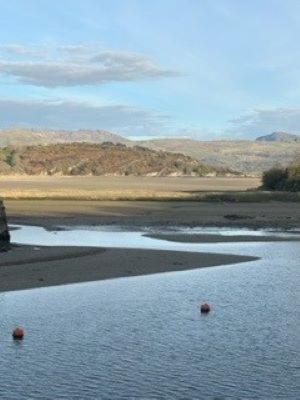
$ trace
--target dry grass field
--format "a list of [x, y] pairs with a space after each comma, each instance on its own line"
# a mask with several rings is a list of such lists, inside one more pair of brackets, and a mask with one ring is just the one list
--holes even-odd
[[260, 179], [256, 178], [222, 177], [201, 178], [191, 177], [148, 177], [88, 176], [64, 177], [66, 176], [2, 176], [0, 179], [0, 196], [7, 199], [45, 199], [102, 200], [167, 200], [178, 199], [191, 200], [196, 199], [208, 193], [229, 192], [243, 192], [249, 189], [254, 189], [260, 185]]

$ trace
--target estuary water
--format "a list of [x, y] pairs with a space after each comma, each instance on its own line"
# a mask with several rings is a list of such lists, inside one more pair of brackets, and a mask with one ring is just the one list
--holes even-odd
[[[257, 261], [209, 268], [62, 286], [0, 294], [0, 399], [48, 399], [215, 399], [288, 399], [295, 400], [300, 398], [299, 385], [299, 320], [300, 242], [263, 242], [199, 244], [179, 243], [153, 239], [143, 236], [146, 231], [137, 232], [95, 227], [82, 227], [50, 231], [37, 227], [20, 227], [12, 232], [13, 242], [38, 245], [74, 245], [148, 248], [253, 255], [261, 258]], [[28, 333], [22, 342], [14, 342], [9, 335], [15, 325], [23, 325]], [[198, 312], [201, 301], [209, 301], [213, 307], [210, 314], [202, 315]], [[265, 235], [267, 232], [242, 230], [242, 234]], [[190, 234], [209, 231], [199, 229], [185, 231]], [[221, 234], [237, 234], [238, 231], [221, 230]], [[288, 234], [274, 231], [271, 236]]]

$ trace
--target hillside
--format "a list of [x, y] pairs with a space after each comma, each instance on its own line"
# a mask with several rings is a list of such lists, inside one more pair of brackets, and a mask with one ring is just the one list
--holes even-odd
[[226, 169], [211, 167], [203, 164], [196, 160], [182, 154], [151, 150], [140, 146], [127, 147], [123, 144], [114, 145], [113, 143], [108, 142], [100, 144], [78, 143], [31, 146], [20, 148], [7, 147], [0, 149], [0, 175], [18, 174], [39, 175], [130, 175], [140, 176], [142, 175], [161, 176], [182, 176], [186, 175], [193, 176], [223, 175], [230, 174], [230, 170]]
[[160, 140], [143, 141], [141, 145], [157, 150], [162, 150], [174, 152], [179, 152], [192, 157], [206, 164], [212, 165], [216, 165], [249, 174], [259, 175], [265, 170], [271, 168], [275, 165], [281, 165], [284, 167], [291, 163], [300, 153], [300, 142], [287, 143], [283, 142], [268, 142], [236, 140], [201, 141], [189, 139], [158, 139]]
[[0, 130], [0, 147], [9, 146], [17, 146], [45, 144], [79, 142], [87, 142], [100, 143], [108, 141], [114, 143], [127, 143], [130, 141], [123, 137], [104, 130], [77, 130], [73, 131], [59, 130], [40, 130], [20, 128], [13, 128], [5, 130]]
[[[189, 156], [204, 164], [227, 169], [238, 171], [245, 174], [254, 175], [260, 175], [264, 171], [278, 165], [285, 167], [292, 162], [300, 153], [300, 145], [299, 136], [289, 134], [282, 132], [276, 132], [270, 135], [263, 136], [254, 141], [247, 140], [227, 140], [205, 141], [178, 138], [162, 139], [135, 142], [118, 135], [102, 130], [97, 130], [93, 131], [87, 130], [70, 131], [60, 130], [39, 130], [19, 128], [0, 131], [0, 147], [9, 146], [29, 146], [50, 144], [79, 142], [96, 143], [111, 142], [115, 144], [121, 143], [131, 147], [138, 145], [159, 151], [165, 151], [179, 153]], [[6, 170], [10, 172], [12, 168], [0, 159], [0, 168], [2, 172]]]
[[262, 136], [261, 136], [256, 139], [256, 141], [276, 142], [284, 142], [288, 143], [299, 142], [300, 144], [300, 136], [283, 132], [274, 132], [268, 135]]

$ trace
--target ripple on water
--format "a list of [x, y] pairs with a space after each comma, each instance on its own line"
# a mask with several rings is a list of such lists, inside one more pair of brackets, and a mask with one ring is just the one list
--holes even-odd
[[[179, 399], [299, 399], [296, 376], [299, 357], [298, 335], [299, 301], [298, 297], [300, 245], [296, 242], [258, 243], [228, 243], [213, 245], [190, 245], [164, 242], [164, 246], [185, 246], [194, 251], [215, 251], [260, 256], [260, 260], [236, 265], [140, 277], [125, 278], [105, 281], [6, 293], [0, 295], [0, 397], [4, 399]], [[26, 328], [26, 338], [21, 342], [13, 342], [10, 333], [12, 328], [19, 324]], [[204, 316], [199, 313], [199, 303], [207, 299], [213, 306], [211, 314]], [[62, 240], [64, 232], [60, 231], [55, 236]], [[153, 241], [147, 237], [146, 245], [153, 245]], [[74, 233], [65, 240], [77, 238]], [[28, 237], [28, 231], [23, 231], [24, 238]], [[41, 230], [36, 237], [41, 237]]]

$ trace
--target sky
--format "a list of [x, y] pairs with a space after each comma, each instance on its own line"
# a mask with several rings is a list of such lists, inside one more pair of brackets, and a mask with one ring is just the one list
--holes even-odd
[[35, 128], [68, 129], [105, 129], [131, 138], [184, 137], [207, 140], [225, 137], [237, 139], [252, 138], [275, 131], [300, 132], [300, 0], [58, 0], [0, 0], [0, 129], [18, 125]]

